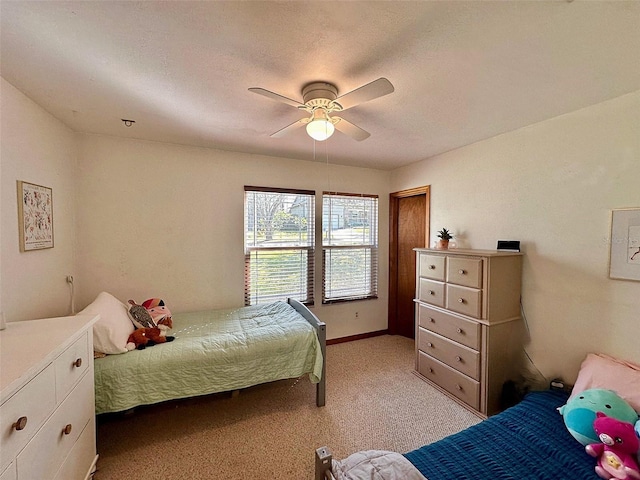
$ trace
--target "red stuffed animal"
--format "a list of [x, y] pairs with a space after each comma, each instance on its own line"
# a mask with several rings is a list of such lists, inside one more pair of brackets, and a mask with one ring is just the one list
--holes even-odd
[[607, 416], [601, 412], [597, 412], [593, 425], [601, 443], [590, 444], [585, 447], [588, 454], [599, 459], [595, 471], [602, 479], [612, 479], [627, 480], [640, 479], [640, 469], [636, 460], [636, 455], [640, 447], [640, 443], [631, 423], [621, 421]]
[[149, 328], [139, 328], [130, 334], [126, 348], [130, 350], [136, 349], [141, 350], [148, 346], [152, 346], [161, 343], [169, 342], [174, 340], [174, 337], [170, 336], [166, 336], [165, 331], [157, 327], [151, 327]]

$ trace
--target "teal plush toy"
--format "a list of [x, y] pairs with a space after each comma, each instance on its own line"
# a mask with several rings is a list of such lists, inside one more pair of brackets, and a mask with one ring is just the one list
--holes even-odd
[[629, 404], [612, 390], [598, 389], [588, 389], [571, 398], [566, 404], [558, 409], [570, 434], [583, 445], [601, 442], [594, 429], [593, 425], [597, 412], [603, 412], [609, 417], [625, 422], [635, 424], [639, 416]]

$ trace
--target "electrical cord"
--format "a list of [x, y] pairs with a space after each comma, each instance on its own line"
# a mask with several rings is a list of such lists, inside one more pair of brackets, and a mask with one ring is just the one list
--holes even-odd
[[[521, 314], [527, 333], [528, 338], [531, 339], [531, 334], [525, 312], [522, 300], [522, 297], [520, 297], [520, 306]], [[546, 381], [547, 381], [546, 377], [542, 373], [535, 364], [527, 350], [523, 346], [523, 351], [525, 355], [539, 376]]]
[[70, 288], [70, 309], [71, 315], [75, 315], [75, 297], [74, 284], [74, 280], [72, 275], [68, 275], [67, 278], [67, 283], [69, 284]]

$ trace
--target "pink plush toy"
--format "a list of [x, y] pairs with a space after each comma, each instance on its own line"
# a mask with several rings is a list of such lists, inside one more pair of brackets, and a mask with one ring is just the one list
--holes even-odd
[[151, 316], [155, 324], [160, 328], [165, 331], [173, 328], [172, 319], [172, 314], [162, 299], [156, 298], [152, 298], [143, 302], [142, 305], [148, 312]]
[[593, 425], [595, 431], [601, 442], [590, 444], [585, 447], [587, 454], [598, 458], [598, 463], [594, 470], [603, 479], [627, 480], [640, 479], [640, 469], [636, 460], [636, 455], [640, 446], [640, 442], [635, 433], [633, 424], [615, 419], [607, 416], [601, 412], [597, 412]]

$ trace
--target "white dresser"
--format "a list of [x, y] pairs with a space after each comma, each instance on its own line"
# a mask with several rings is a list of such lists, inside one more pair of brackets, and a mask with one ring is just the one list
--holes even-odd
[[523, 327], [520, 312], [520, 298], [522, 267], [522, 254], [515, 252], [455, 249], [448, 250], [415, 249], [417, 255], [416, 270], [416, 372], [424, 379], [471, 410], [485, 417], [499, 411], [502, 387], [506, 380], [517, 380], [521, 369]]
[[96, 450], [92, 326], [100, 317], [79, 315], [75, 316], [7, 323], [7, 329], [0, 331], [0, 480], [81, 480], [91, 478], [97, 459]]

